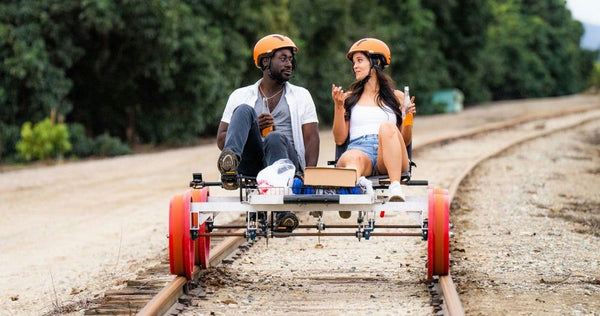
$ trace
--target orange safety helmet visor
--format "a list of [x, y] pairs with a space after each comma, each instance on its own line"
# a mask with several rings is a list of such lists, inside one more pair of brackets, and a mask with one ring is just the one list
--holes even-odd
[[382, 41], [378, 39], [372, 38], [363, 38], [354, 43], [349, 50], [346, 57], [352, 63], [352, 55], [356, 52], [365, 52], [371, 55], [382, 55], [384, 64], [383, 66], [390, 65], [391, 61], [391, 53], [389, 47]]
[[272, 54], [276, 50], [282, 48], [288, 47], [292, 48], [294, 53], [298, 53], [298, 49], [292, 40], [288, 37], [284, 35], [276, 34], [270, 34], [260, 39], [255, 45], [253, 53], [253, 56], [256, 67], [262, 69], [259, 63], [262, 56], [266, 54]]

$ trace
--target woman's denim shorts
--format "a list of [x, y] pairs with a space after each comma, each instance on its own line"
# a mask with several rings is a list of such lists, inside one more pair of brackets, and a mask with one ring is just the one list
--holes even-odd
[[353, 149], [359, 149], [368, 156], [372, 163], [372, 175], [376, 175], [377, 165], [378, 141], [378, 134], [370, 134], [368, 135], [364, 135], [351, 140], [346, 150]]

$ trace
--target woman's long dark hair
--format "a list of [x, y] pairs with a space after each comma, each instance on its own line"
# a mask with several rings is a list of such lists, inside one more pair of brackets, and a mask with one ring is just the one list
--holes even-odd
[[[394, 93], [395, 89], [395, 85], [392, 79], [388, 74], [384, 72], [381, 66], [382, 62], [379, 55], [370, 55], [365, 53], [369, 59], [373, 68], [375, 69], [375, 74], [378, 80], [379, 86], [379, 92], [376, 98], [377, 105], [385, 111], [390, 111], [390, 108], [396, 116], [397, 126], [400, 127], [402, 123], [402, 115], [399, 107], [400, 105]], [[345, 116], [346, 121], [350, 120], [351, 111], [358, 101], [364, 90], [364, 87], [368, 79], [366, 80], [358, 80], [352, 83], [350, 87], [351, 93], [345, 101], [344, 106], [346, 111]]]

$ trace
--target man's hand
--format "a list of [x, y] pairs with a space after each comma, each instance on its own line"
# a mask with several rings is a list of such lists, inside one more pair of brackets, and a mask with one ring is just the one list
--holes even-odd
[[274, 120], [273, 116], [269, 113], [263, 113], [258, 116], [258, 123], [260, 130], [262, 130], [267, 127], [272, 126], [274, 126]]

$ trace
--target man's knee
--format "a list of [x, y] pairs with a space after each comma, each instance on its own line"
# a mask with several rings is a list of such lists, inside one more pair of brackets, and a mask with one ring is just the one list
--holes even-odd
[[282, 148], [286, 146], [286, 140], [285, 136], [281, 133], [276, 131], [270, 133], [265, 137], [264, 142], [265, 146], [267, 146], [271, 147], [278, 146], [276, 147], [282, 146]]
[[233, 114], [234, 115], [241, 115], [245, 116], [247, 115], [251, 115], [255, 114], [254, 108], [247, 104], [242, 104], [240, 105], [234, 109]]

